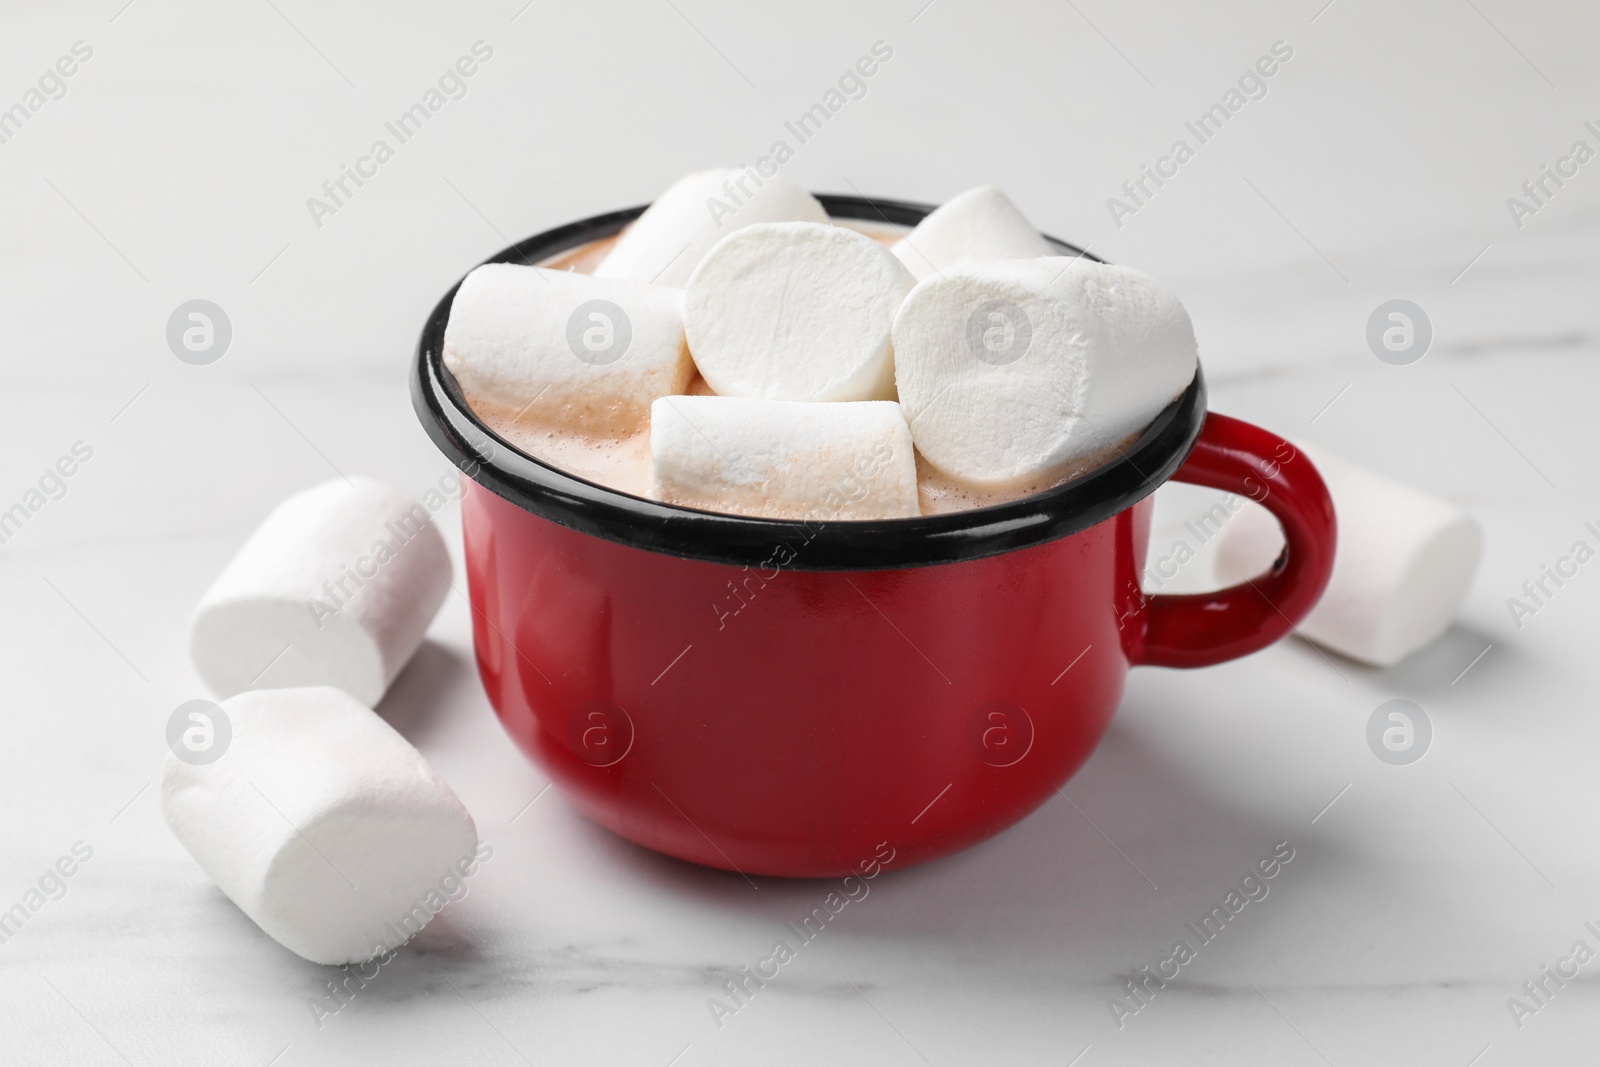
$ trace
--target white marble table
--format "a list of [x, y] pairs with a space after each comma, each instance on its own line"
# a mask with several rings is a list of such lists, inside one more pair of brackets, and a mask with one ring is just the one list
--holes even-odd
[[[1600, 563], [1590, 563], [1518, 629], [1505, 602], [1600, 518], [1595, 485], [1600, 162], [1582, 167], [1517, 229], [1505, 202], [1600, 120], [1594, 11], [1507, 3], [1226, 5], [828, 3], [778, 12], [713, 0], [576, 5], [543, 0], [442, 6], [86, 0], [0, 13], [0, 109], [82, 40], [93, 53], [0, 149], [0, 351], [4, 351], [0, 510], [18, 501], [79, 440], [93, 456], [1, 546], [0, 909], [20, 900], [73, 845], [93, 854], [0, 950], [0, 1062], [26, 1064], [621, 1063], [1430, 1064], [1592, 1063], [1600, 960], [1517, 1025], [1506, 1003], [1600, 926], [1600, 855], [1596, 849]], [[473, 673], [466, 603], [451, 596], [421, 653], [379, 709], [455, 784], [495, 851], [470, 891], [320, 1028], [307, 1005], [330, 975], [269, 941], [214, 889], [163, 826], [154, 789], [168, 713], [202, 691], [182, 648], [188, 610], [230, 553], [277, 498], [341, 469], [419, 491], [446, 469], [409, 412], [404, 369], [426, 306], [469, 265], [514, 237], [648, 197], [682, 170], [758, 155], [878, 39], [895, 55], [787, 166], [809, 188], [937, 200], [985, 180], [1004, 185], [1044, 228], [1171, 281], [1193, 311], [1216, 409], [1316, 440], [1471, 507], [1487, 531], [1487, 556], [1457, 625], [1436, 645], [1391, 671], [1365, 669], [1296, 642], [1208, 671], [1136, 671], [1107, 741], [1058, 799], [1000, 837], [953, 858], [887, 876], [720, 1028], [706, 1006], [729, 971], [760, 958], [827, 885], [730, 877], [645, 853], [579, 818], [502, 736]], [[1280, 840], [1296, 857], [1241, 916], [1119, 1029], [1109, 1003]], [[1267, 87], [1118, 228], [1105, 205], [1279, 39], [1294, 49]], [[479, 39], [494, 50], [471, 81], [318, 227], [306, 204]], [[1362, 340], [1368, 313], [1395, 296], [1424, 306], [1437, 333], [1426, 359], [1404, 368], [1379, 363]], [[216, 301], [233, 322], [231, 349], [210, 367], [179, 363], [162, 336], [170, 312], [193, 297]], [[1381, 763], [1364, 741], [1372, 709], [1397, 696], [1420, 704], [1435, 726], [1431, 750], [1410, 767]], [[454, 514], [442, 520], [460, 564]]]

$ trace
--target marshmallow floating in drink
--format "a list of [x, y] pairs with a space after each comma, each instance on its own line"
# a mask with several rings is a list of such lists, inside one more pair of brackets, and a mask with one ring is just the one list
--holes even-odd
[[650, 438], [655, 496], [663, 501], [701, 509], [747, 515], [822, 520], [881, 519], [918, 515], [917, 473], [911, 436], [898, 404], [888, 401], [816, 403], [709, 396], [678, 396], [658, 399], [652, 407]]
[[476, 857], [477, 833], [469, 812], [418, 751], [377, 715], [340, 689], [320, 687], [251, 691], [222, 702], [231, 736], [219, 759], [197, 765], [169, 755], [161, 783], [163, 815], [174, 834], [219, 888], [273, 939], [311, 962], [332, 965], [363, 961], [397, 948], [431, 918]]
[[919, 283], [902, 304], [893, 325], [897, 391], [919, 451], [928, 462], [956, 481], [982, 489], [1034, 483], [1079, 460], [1114, 448], [1145, 426], [1193, 380], [1197, 363], [1196, 340], [1186, 311], [1170, 290], [1138, 271], [1077, 258], [1049, 257], [960, 264]]
[[[1482, 537], [1477, 523], [1457, 506], [1359, 466], [1319, 446], [1295, 443], [1321, 474], [1334, 503], [1339, 535], [1332, 577], [1319, 603], [1301, 623], [1297, 633], [1319, 644], [1371, 665], [1390, 667], [1434, 640], [1446, 630], [1464, 600], [1481, 553]], [[1218, 538], [1216, 574], [1225, 585], [1240, 582], [1264, 572], [1284, 547], [1281, 529], [1263, 508], [1247, 508], [1229, 519]]]
[[729, 233], [750, 224], [779, 221], [828, 222], [828, 214], [814, 197], [778, 173], [764, 177], [755, 168], [709, 170], [685, 175], [666, 190], [626, 229], [594, 273], [597, 277], [626, 279], [682, 287], [712, 246]]
[[694, 371], [684, 344], [681, 289], [513, 264], [487, 264], [469, 273], [454, 297], [444, 339], [444, 364], [477, 402], [495, 404], [534, 418], [584, 426], [594, 433], [641, 426], [655, 397], [684, 391]]
[[914, 278], [881, 244], [860, 233], [832, 225], [801, 222], [756, 224], [729, 234], [708, 253], [689, 281], [684, 300], [684, 329], [694, 359], [707, 383], [718, 395], [796, 401], [854, 401], [892, 398], [894, 378], [890, 333], [895, 312], [914, 284]]
[[891, 249], [919, 281], [964, 261], [1019, 259], [1057, 255], [1058, 251], [1038, 232], [1005, 193], [990, 185], [963, 192], [934, 210]]
[[195, 668], [209, 687], [220, 696], [231, 696], [247, 689], [317, 685], [337, 686], [367, 705], [375, 705], [420, 644], [450, 585], [450, 557], [427, 509], [394, 490], [374, 480], [338, 478], [290, 496], [268, 515], [203, 596], [191, 624], [190, 649]]

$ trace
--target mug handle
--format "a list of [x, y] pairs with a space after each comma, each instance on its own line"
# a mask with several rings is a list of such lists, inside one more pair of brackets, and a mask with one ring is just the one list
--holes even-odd
[[1252, 424], [1209, 412], [1194, 448], [1172, 480], [1239, 493], [1266, 507], [1282, 525], [1287, 547], [1265, 574], [1229, 588], [1200, 594], [1142, 596], [1143, 637], [1132, 657], [1134, 664], [1184, 668], [1208, 666], [1244, 656], [1268, 646], [1292, 630], [1318, 602], [1332, 573], [1336, 543], [1336, 516], [1327, 488], [1311, 462], [1287, 441]]

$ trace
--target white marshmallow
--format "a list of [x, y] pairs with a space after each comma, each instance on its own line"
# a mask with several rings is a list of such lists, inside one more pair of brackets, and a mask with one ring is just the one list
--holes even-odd
[[682, 287], [708, 251], [726, 234], [753, 223], [784, 221], [828, 222], [828, 214], [813, 196], [780, 174], [765, 178], [750, 167], [742, 170], [727, 168], [692, 173], [678, 180], [658, 197], [643, 214], [626, 229], [594, 273], [598, 277], [619, 278]]
[[685, 391], [694, 371], [682, 336], [682, 290], [568, 272], [510, 264], [487, 264], [469, 273], [454, 298], [444, 337], [444, 362], [473, 403], [497, 404], [516, 413], [597, 432], [618, 433], [641, 426], [655, 397]]
[[898, 404], [891, 402], [808, 403], [709, 396], [678, 396], [659, 399], [652, 407], [651, 432], [653, 495], [664, 501], [704, 510], [765, 517], [820, 520], [896, 518], [919, 514], [916, 464], [911, 436]]
[[928, 462], [952, 478], [976, 487], [1021, 486], [1066, 468], [1070, 463], [1111, 449], [1143, 427], [1194, 379], [1197, 345], [1187, 313], [1171, 291], [1140, 272], [1078, 258], [1050, 257], [962, 264], [918, 284], [899, 309], [893, 328], [897, 390], [919, 451]]
[[[1482, 534], [1476, 522], [1456, 505], [1356, 465], [1322, 447], [1296, 441], [1294, 445], [1308, 457], [1324, 479], [1334, 503], [1337, 523], [1337, 545], [1332, 576], [1322, 599], [1298, 626], [1300, 635], [1354, 659], [1377, 666], [1391, 666], [1434, 640], [1447, 629], [1465, 597], [1482, 551]], [[1285, 542], [1277, 522], [1263, 508], [1242, 509], [1224, 526], [1218, 539], [1217, 578], [1224, 584], [1236, 584], [1265, 572], [1281, 551]]]
[[685, 332], [694, 359], [706, 381], [719, 395], [801, 401], [887, 400], [893, 397], [893, 364], [889, 333], [895, 312], [915, 280], [881, 244], [855, 231], [817, 223], [788, 222], [751, 225], [726, 237], [706, 256], [687, 285], [684, 307]]
[[1001, 189], [984, 185], [962, 193], [935, 209], [890, 249], [920, 281], [960, 262], [988, 260], [1019, 259], [1059, 255], [1059, 251], [1044, 238]]
[[339, 478], [290, 496], [268, 515], [205, 593], [191, 622], [190, 653], [198, 673], [212, 690], [224, 698], [248, 689], [319, 685], [338, 686], [365, 704], [375, 705], [418, 647], [452, 580], [450, 557], [427, 509], [387, 486], [367, 478]]
[[[162, 808], [170, 830], [222, 891], [269, 936], [312, 963], [335, 965], [361, 961], [397, 948], [429, 920], [473, 859], [478, 840], [473, 820], [458, 798], [411, 744], [373, 712], [339, 689], [320, 687], [246, 692], [220, 705], [232, 734], [219, 759], [198, 765], [168, 755], [162, 779]], [[225, 736], [213, 720], [213, 738]]]

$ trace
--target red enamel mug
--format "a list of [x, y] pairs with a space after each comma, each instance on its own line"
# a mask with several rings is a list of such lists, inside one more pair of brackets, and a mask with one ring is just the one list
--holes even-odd
[[[472, 412], [440, 358], [453, 289], [425, 323], [412, 382], [413, 403], [430, 437], [471, 479], [461, 502], [477, 665], [490, 700], [513, 739], [588, 818], [648, 849], [747, 875], [818, 877], [857, 873], [889, 844], [896, 868], [948, 854], [998, 833], [1036, 809], [1087, 760], [1105, 732], [1131, 666], [1200, 667], [1244, 656], [1284, 636], [1318, 601], [1332, 569], [1336, 533], [1333, 507], [1319, 473], [1285, 441], [1253, 425], [1207, 412], [1201, 375], [1115, 460], [1070, 483], [1019, 501], [951, 514], [879, 521], [793, 522], [709, 513], [630, 496], [563, 473], [499, 440]], [[1150, 494], [1168, 478], [1243, 494], [1269, 508], [1286, 533], [1286, 549], [1268, 572], [1247, 583], [1204, 595], [1147, 595], [1139, 587], [1149, 541]], [[511, 246], [490, 262], [537, 262], [621, 230], [643, 207], [576, 222]], [[921, 205], [822, 195], [831, 216], [911, 226], [932, 209]]]

